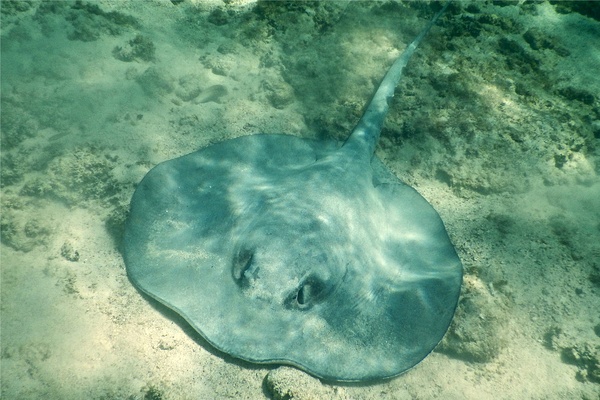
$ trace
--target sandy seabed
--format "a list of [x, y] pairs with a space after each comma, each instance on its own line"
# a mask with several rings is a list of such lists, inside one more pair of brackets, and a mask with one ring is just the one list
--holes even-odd
[[598, 399], [600, 391], [600, 88], [600, 24], [597, 11], [567, 1], [554, 6], [545, 1], [461, 2], [450, 7], [408, 64], [376, 153], [398, 176], [416, 189], [439, 211], [464, 265], [465, 279], [454, 323], [436, 351], [408, 373], [381, 383], [337, 385], [320, 381], [292, 367], [258, 366], [238, 361], [213, 349], [175, 314], [141, 296], [127, 279], [119, 245], [129, 201], [137, 183], [153, 165], [222, 140], [255, 133], [286, 133], [302, 137], [345, 139], [389, 65], [431, 17], [432, 6], [415, 2], [317, 2], [166, 1], [2, 1], [2, 15], [1, 316], [1, 397], [5, 399], [214, 399], [218, 398], [353, 399]]

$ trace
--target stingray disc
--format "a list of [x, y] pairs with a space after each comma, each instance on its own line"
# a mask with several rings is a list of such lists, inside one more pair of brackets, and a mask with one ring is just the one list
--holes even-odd
[[138, 288], [180, 314], [214, 347], [237, 358], [253, 362], [291, 364], [321, 378], [344, 381], [356, 381], [392, 377], [412, 367], [430, 353], [446, 332], [457, 304], [463, 268], [437, 213], [415, 190], [397, 180], [375, 157], [370, 163], [352, 159], [332, 143], [306, 140], [284, 135], [253, 135], [225, 141], [185, 156], [159, 164], [146, 175], [134, 194], [125, 233], [124, 254], [129, 277]]

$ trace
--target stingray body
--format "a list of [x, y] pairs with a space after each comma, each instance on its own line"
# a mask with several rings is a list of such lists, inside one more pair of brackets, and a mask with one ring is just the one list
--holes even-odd
[[225, 141], [156, 166], [144, 177], [133, 197], [124, 239], [124, 254], [129, 277], [139, 289], [182, 315], [214, 348], [250, 362], [291, 364], [322, 378], [341, 381], [358, 381], [392, 377], [419, 363], [439, 342], [448, 328], [456, 306], [462, 278], [462, 266], [437, 213], [415, 190], [399, 181], [373, 154], [391, 97], [410, 56], [437, 18], [438, 14], [389, 70], [356, 128], [342, 146], [336, 143], [303, 139], [285, 135], [253, 135]]

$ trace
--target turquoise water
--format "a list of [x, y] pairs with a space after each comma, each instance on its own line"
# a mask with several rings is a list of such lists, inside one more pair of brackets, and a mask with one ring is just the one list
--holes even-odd
[[506, 2], [452, 6], [415, 54], [397, 91], [376, 153], [399, 178], [415, 187], [439, 212], [466, 270], [463, 291], [453, 325], [437, 350], [411, 371], [390, 381], [358, 386], [325, 385], [298, 370], [244, 364], [214, 350], [176, 316], [142, 298], [127, 279], [119, 247], [129, 201], [138, 182], [153, 165], [225, 139], [257, 133], [286, 133], [302, 137], [345, 139], [386, 70], [432, 15], [429, 7], [420, 3], [329, 2], [325, 3], [106, 2], [2, 2], [1, 147], [2, 221], [1, 395], [5, 398], [275, 398], [283, 393], [320, 398], [593, 398], [599, 391], [600, 184], [598, 176], [600, 65], [600, 24], [589, 11], [561, 5]]

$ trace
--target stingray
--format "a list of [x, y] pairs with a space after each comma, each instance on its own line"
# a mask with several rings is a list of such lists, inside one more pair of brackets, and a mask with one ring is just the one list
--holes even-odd
[[373, 154], [383, 122], [404, 66], [440, 14], [441, 10], [389, 69], [357, 125], [344, 143], [300, 138], [281, 134], [257, 134], [224, 141], [160, 164], [149, 171], [135, 190], [125, 229], [123, 252], [129, 278], [138, 289], [180, 314], [207, 342], [222, 352], [253, 363], [290, 364], [322, 379], [336, 381], [361, 381], [393, 377], [409, 369], [425, 358], [442, 339], [455, 312], [462, 279], [462, 266], [438, 213], [417, 191], [402, 182]]

